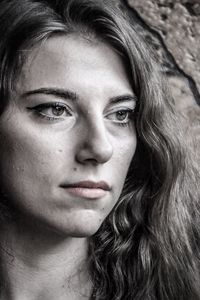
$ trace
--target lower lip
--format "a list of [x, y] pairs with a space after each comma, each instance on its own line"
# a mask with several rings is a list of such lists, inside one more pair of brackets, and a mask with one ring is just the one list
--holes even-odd
[[65, 188], [65, 189], [67, 192], [76, 196], [91, 199], [96, 199], [104, 197], [106, 195], [107, 191], [99, 188], [91, 188], [73, 187], [68, 187], [70, 188]]

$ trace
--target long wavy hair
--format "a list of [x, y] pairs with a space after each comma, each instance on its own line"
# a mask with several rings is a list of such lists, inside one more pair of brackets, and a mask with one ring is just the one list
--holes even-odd
[[137, 97], [135, 124], [137, 132], [137, 148], [126, 179], [123, 191], [117, 204], [95, 235], [89, 238], [89, 247], [88, 260], [93, 289], [91, 299], [100, 300], [200, 300], [200, 198], [197, 184], [199, 176], [192, 166], [192, 161], [184, 147], [184, 137], [181, 133], [181, 123], [173, 108], [173, 101], [163, 80], [161, 72], [157, 65], [153, 54], [149, 52], [148, 47], [138, 34], [118, 5], [116, 1], [75, 0], [3, 0], [0, 3], [0, 112], [3, 113], [11, 97], [17, 79], [27, 55], [29, 49], [56, 34], [64, 35], [75, 33], [87, 38], [100, 40], [108, 44], [122, 59], [134, 92]]

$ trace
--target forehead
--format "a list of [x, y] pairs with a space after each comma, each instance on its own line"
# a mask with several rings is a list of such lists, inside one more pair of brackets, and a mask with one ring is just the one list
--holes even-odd
[[45, 86], [58, 87], [63, 87], [67, 86], [73, 88], [85, 88], [93, 85], [97, 89], [100, 84], [106, 86], [117, 88], [130, 89], [130, 84], [123, 64], [117, 53], [108, 45], [100, 41], [92, 41], [76, 35], [72, 35], [68, 36], [59, 36], [50, 38], [41, 44], [34, 47], [28, 54], [16, 87], [21, 90], [30, 90]]

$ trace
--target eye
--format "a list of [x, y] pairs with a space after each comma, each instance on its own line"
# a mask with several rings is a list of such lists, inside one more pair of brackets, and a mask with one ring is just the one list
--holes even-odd
[[106, 116], [108, 120], [110, 120], [120, 125], [128, 125], [131, 119], [132, 121], [133, 117], [134, 111], [130, 109], [121, 109], [116, 111], [115, 111], [111, 113], [110, 113]]
[[59, 103], [46, 103], [35, 107], [35, 111], [36, 110], [41, 113], [45, 115], [51, 116], [54, 117], [67, 116], [71, 116], [71, 112], [70, 114], [69, 110], [65, 104]]
[[53, 104], [51, 105], [43, 105], [39, 107], [38, 106], [38, 111], [44, 115], [46, 115], [50, 117], [72, 116], [71, 115], [69, 111], [65, 105], [57, 104]]
[[51, 109], [51, 111], [52, 115], [57, 116], [61, 116], [66, 112], [66, 108], [63, 106], [58, 105], [49, 109]]
[[57, 120], [61, 118], [70, 117], [72, 116], [72, 114], [69, 107], [65, 104], [60, 102], [54, 102], [50, 103], [44, 103], [31, 108], [30, 107], [27, 109], [32, 110], [40, 117], [41, 117], [45, 118], [49, 120]]
[[129, 117], [130, 113], [129, 111], [119, 111], [117, 112], [116, 113], [116, 119], [119, 121], [123, 121], [127, 119]]

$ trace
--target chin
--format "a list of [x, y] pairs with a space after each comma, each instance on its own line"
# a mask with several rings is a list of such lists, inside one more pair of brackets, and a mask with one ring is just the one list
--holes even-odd
[[102, 219], [95, 217], [91, 218], [86, 218], [80, 217], [82, 218], [73, 218], [73, 220], [67, 219], [66, 222], [61, 222], [52, 224], [48, 224], [51, 226], [48, 226], [50, 231], [52, 231], [56, 234], [63, 238], [73, 237], [80, 238], [84, 238], [89, 237], [95, 234], [99, 229], [104, 219], [100, 220]]
[[63, 222], [64, 228], [63, 228], [67, 236], [82, 237], [89, 237], [95, 234], [99, 229], [105, 219], [106, 215], [103, 214], [98, 211], [92, 210], [87, 210], [85, 211], [78, 211], [70, 216], [66, 217], [66, 222], [67, 223]]
[[70, 238], [68, 237], [77, 238], [87, 238], [92, 236], [97, 232], [101, 225], [93, 227], [89, 226], [81, 226], [81, 224], [78, 225], [71, 228], [65, 228], [64, 226], [60, 226], [52, 228], [53, 227], [49, 228], [51, 232], [51, 237], [53, 237], [53, 233], [61, 238]]
[[71, 228], [71, 230], [67, 229], [65, 232], [66, 236], [77, 237], [82, 238], [86, 237], [90, 237], [94, 235], [99, 229], [101, 225], [101, 223], [95, 224], [84, 224], [80, 223], [76, 225], [75, 224], [74, 228]]
[[90, 209], [81, 209], [83, 208], [69, 211], [63, 210], [58, 213], [48, 215], [46, 214], [32, 214], [26, 212], [19, 215], [23, 228], [26, 228], [27, 234], [29, 230], [30, 233], [40, 235], [40, 237], [46, 238], [50, 240], [67, 238], [70, 237], [89, 237], [95, 234], [99, 229], [106, 217], [109, 212], [100, 210]]

